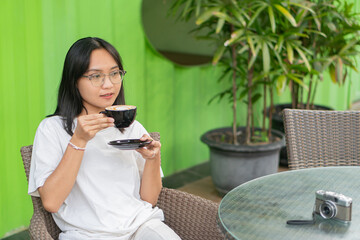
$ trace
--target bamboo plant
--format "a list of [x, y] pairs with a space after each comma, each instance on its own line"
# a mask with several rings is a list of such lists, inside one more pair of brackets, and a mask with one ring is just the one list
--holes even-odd
[[[318, 83], [323, 80], [323, 74], [328, 72], [333, 82], [340, 85], [344, 83], [347, 76], [348, 70], [350, 68], [357, 72], [355, 61], [358, 54], [359, 36], [360, 27], [358, 23], [358, 14], [353, 11], [354, 5], [340, 0], [312, 0], [309, 6], [318, 14], [311, 16], [308, 12], [303, 14], [302, 20], [300, 28], [310, 29], [305, 36], [299, 36], [298, 40], [304, 48], [308, 49], [310, 53], [306, 58], [308, 68], [301, 68], [295, 64], [289, 67], [290, 72], [303, 74], [307, 80], [306, 85], [303, 80], [301, 82], [290, 79], [289, 83], [292, 102], [292, 108], [298, 108], [313, 109]], [[301, 59], [294, 57], [290, 63], [299, 62]], [[289, 52], [293, 51], [291, 44], [288, 49]]]
[[[314, 31], [310, 23], [317, 24], [316, 13], [311, 7], [311, 3], [307, 1], [295, 0], [244, 0], [240, 1], [230, 0], [175, 0], [171, 9], [174, 13], [179, 13], [179, 19], [186, 21], [194, 17], [198, 26], [196, 30], [208, 33], [204, 36], [216, 43], [217, 49], [213, 56], [213, 64], [222, 66], [224, 70], [220, 80], [230, 79], [229, 88], [213, 97], [221, 99], [227, 96], [231, 99], [233, 113], [232, 144], [241, 144], [250, 145], [271, 140], [271, 110], [268, 124], [266, 121], [266, 113], [267, 99], [271, 100], [269, 106], [273, 107], [273, 91], [281, 92], [286, 86], [290, 79], [304, 86], [302, 78], [306, 74], [302, 72], [298, 73], [291, 71], [294, 55], [299, 56], [301, 60], [295, 66], [307, 68], [308, 72], [313, 71], [307, 57], [312, 54], [304, 47], [299, 39], [308, 37], [308, 33], [322, 34], [318, 30]], [[237, 101], [244, 101], [247, 105], [247, 114], [245, 138], [242, 143], [238, 142], [237, 121]], [[261, 132], [255, 131], [254, 104], [261, 99], [263, 100], [263, 107], [262, 111], [263, 117]], [[311, 20], [305, 17], [308, 13], [312, 16]], [[306, 19], [309, 24], [303, 24]]]

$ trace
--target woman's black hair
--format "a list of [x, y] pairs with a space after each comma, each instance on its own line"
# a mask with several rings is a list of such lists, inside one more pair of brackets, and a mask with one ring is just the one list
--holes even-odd
[[[81, 96], [77, 87], [77, 81], [88, 69], [90, 62], [90, 56], [93, 50], [98, 49], [105, 49], [115, 60], [120, 70], [123, 70], [121, 58], [115, 47], [103, 39], [93, 37], [81, 38], [73, 44], [68, 51], [65, 59], [61, 82], [59, 87], [57, 108], [52, 116], [57, 115], [62, 117], [64, 125], [64, 128], [72, 137], [73, 133], [73, 121], [83, 110], [87, 111], [85, 107]], [[124, 88], [122, 84], [120, 92], [113, 105], [125, 105]]]

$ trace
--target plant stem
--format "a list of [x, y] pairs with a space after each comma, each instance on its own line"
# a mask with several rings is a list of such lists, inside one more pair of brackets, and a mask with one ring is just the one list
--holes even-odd
[[269, 89], [270, 95], [270, 104], [269, 119], [268, 135], [268, 137], [269, 141], [270, 141], [272, 126], [272, 115], [274, 106], [273, 99], [273, 90], [270, 85]]
[[[246, 138], [246, 143], [248, 146], [251, 142], [251, 119], [253, 118], [252, 107], [252, 83], [254, 67], [250, 68], [247, 73], [248, 83], [248, 104], [247, 115], [246, 134], [245, 132]], [[252, 56], [251, 50], [250, 52], [249, 50], [248, 59], [248, 64], [250, 63]]]
[[[265, 131], [266, 127], [265, 125], [266, 123], [266, 113], [267, 97], [267, 88], [266, 84], [264, 84], [263, 91], [263, 107], [264, 105], [263, 110], [263, 116], [262, 127], [262, 131]], [[267, 80], [267, 78], [265, 78], [265, 83]]]
[[292, 109], [295, 109], [296, 107], [295, 92], [294, 81], [292, 80], [290, 80], [290, 85], [289, 83], [291, 95], [292, 101]]
[[[310, 102], [310, 106], [314, 106], [314, 100], [316, 93], [319, 80], [319, 79], [316, 79], [314, 89], [312, 96], [312, 98]], [[322, 76], [320, 76], [320, 81], [321, 79], [322, 81]]]
[[[233, 104], [233, 127], [232, 125], [233, 131], [233, 141], [235, 145], [238, 145], [239, 144], [237, 140], [237, 98], [236, 94], [237, 90], [236, 79], [236, 72], [237, 60], [236, 58], [237, 54], [236, 49], [236, 45], [232, 45], [231, 47], [232, 57], [233, 70], [232, 81], [232, 86]], [[235, 26], [231, 25], [231, 31], [233, 32], [234, 27]]]
[[313, 80], [313, 76], [311, 73], [310, 78], [309, 89], [308, 91], [306, 105], [306, 109], [308, 109], [309, 111], [310, 107], [310, 101], [312, 89]]
[[295, 86], [295, 91], [296, 99], [296, 103], [295, 101], [296, 108], [299, 108], [299, 89], [298, 84], [293, 85]]
[[298, 89], [299, 95], [298, 93], [299, 98], [298, 102], [301, 109], [305, 108], [304, 107], [303, 100], [303, 88], [299, 86]]

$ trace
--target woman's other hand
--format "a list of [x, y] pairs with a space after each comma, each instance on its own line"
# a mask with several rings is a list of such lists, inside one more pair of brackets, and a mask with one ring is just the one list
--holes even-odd
[[150, 141], [152, 142], [144, 147], [135, 150], [137, 151], [142, 155], [144, 159], [149, 160], [157, 159], [161, 157], [160, 156], [161, 143], [158, 141], [153, 140], [151, 137], [145, 134], [139, 139], [142, 141]]
[[140, 193], [141, 199], [150, 203], [154, 206], [156, 205], [162, 186], [160, 167], [161, 169], [161, 158], [160, 153], [161, 145], [159, 141], [156, 141], [147, 135], [144, 134], [140, 139], [142, 141], [151, 141], [151, 143], [141, 148], [135, 150], [140, 153], [146, 161], [145, 164], [141, 182]]

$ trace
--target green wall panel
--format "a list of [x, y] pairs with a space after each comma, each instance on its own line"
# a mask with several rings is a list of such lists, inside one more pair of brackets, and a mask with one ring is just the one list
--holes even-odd
[[[210, 65], [191, 67], [178, 66], [163, 57], [153, 49], [146, 38], [141, 22], [141, 0], [0, 0], [0, 107], [2, 112], [0, 116], [0, 151], [2, 155], [0, 162], [0, 237], [12, 230], [29, 224], [32, 213], [31, 199], [27, 194], [26, 180], [19, 151], [21, 146], [32, 144], [37, 126], [46, 115], [53, 113], [56, 105], [57, 91], [61, 75], [63, 63], [66, 53], [73, 42], [81, 37], [98, 36], [114, 44], [121, 54], [127, 74], [124, 83], [127, 103], [138, 106], [138, 119], [148, 130], [161, 132], [162, 144], [162, 164], [165, 176], [208, 160], [208, 148], [200, 142], [200, 136], [206, 131], [213, 128], [232, 125], [231, 105], [226, 102], [207, 104], [210, 98], [219, 91], [225, 89], [225, 83], [217, 83], [220, 70]], [[328, 76], [323, 82], [316, 103], [332, 106], [337, 109], [346, 109], [353, 100], [360, 99], [359, 73], [351, 72], [351, 80], [342, 88], [330, 83]], [[246, 118], [246, 109], [244, 104], [239, 104], [238, 117], [240, 125], [244, 123]], [[277, 102], [286, 102], [290, 99], [287, 92], [282, 97], [277, 97]]]
[[44, 115], [43, 76], [43, 71], [41, 27], [42, 20], [41, 15], [40, 1], [32, 1], [18, 0], [14, 1], [6, 0], [2, 0], [0, 11], [0, 30], [1, 34], [0, 41], [0, 107], [2, 112], [0, 116], [0, 130], [1, 134], [0, 147], [1, 156], [0, 165], [1, 172], [0, 177], [0, 237], [6, 232], [24, 225], [28, 225], [29, 217], [32, 212], [32, 206], [29, 198], [26, 194], [27, 190], [26, 178], [23, 169], [19, 151], [21, 146], [31, 143], [36, 129], [35, 127]]

